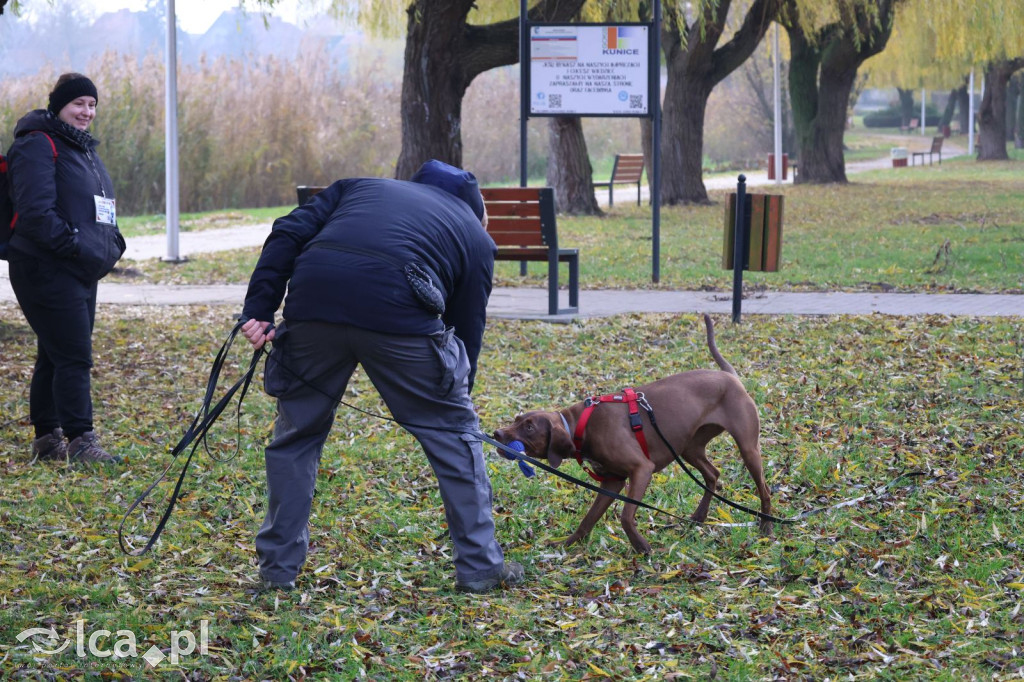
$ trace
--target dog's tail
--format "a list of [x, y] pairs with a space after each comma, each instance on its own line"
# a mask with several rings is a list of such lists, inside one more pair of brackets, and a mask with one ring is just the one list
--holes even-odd
[[708, 314], [704, 314], [703, 317], [705, 322], [707, 333], [707, 341], [709, 349], [714, 359], [720, 368], [724, 371], [738, 377], [738, 374], [733, 367], [720, 353], [715, 343], [714, 326], [712, 320]]

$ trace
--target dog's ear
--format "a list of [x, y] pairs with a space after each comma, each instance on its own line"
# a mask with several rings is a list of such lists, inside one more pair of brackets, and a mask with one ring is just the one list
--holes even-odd
[[563, 460], [572, 457], [574, 452], [574, 447], [572, 441], [571, 436], [557, 419], [557, 414], [553, 414], [546, 421], [549, 432], [547, 458], [553, 467], [557, 468]]

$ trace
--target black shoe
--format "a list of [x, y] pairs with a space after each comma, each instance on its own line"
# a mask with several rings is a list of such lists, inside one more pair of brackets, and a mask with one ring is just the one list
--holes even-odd
[[33, 460], [50, 461], [66, 461], [68, 453], [68, 448], [63, 431], [59, 426], [49, 433], [33, 440], [31, 449], [32, 449]]
[[474, 581], [456, 582], [456, 591], [480, 594], [489, 592], [499, 587], [510, 587], [523, 583], [525, 575], [524, 568], [520, 563], [512, 561], [506, 561], [499, 575]]

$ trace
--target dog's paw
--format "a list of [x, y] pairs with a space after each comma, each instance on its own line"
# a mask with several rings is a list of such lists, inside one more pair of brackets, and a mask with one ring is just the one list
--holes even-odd
[[646, 555], [652, 554], [653, 550], [649, 542], [642, 536], [638, 534], [628, 534], [630, 542], [634, 550], [638, 553]]

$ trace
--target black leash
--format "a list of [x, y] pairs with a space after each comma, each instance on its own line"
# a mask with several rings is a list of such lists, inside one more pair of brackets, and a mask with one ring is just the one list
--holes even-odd
[[[760, 520], [783, 524], [795, 524], [810, 516], [832, 509], [850, 505], [866, 499], [866, 495], [854, 500], [849, 500], [832, 505], [810, 509], [789, 517], [777, 517], [737, 503], [721, 495], [716, 491], [708, 488], [704, 481], [697, 477], [671, 445], [657, 424], [653, 409], [644, 397], [640, 403], [647, 413], [656, 433], [671, 453], [674, 459], [691, 479], [703, 490], [712, 494], [714, 498], [735, 509], [754, 516]], [[902, 473], [876, 491], [875, 495], [880, 495], [904, 478], [923, 476], [925, 472], [917, 470], [911, 470]], [[728, 525], [739, 526], [750, 524], [724, 524]]]
[[[188, 429], [171, 452], [173, 459], [156, 480], [139, 495], [127, 510], [118, 527], [118, 540], [123, 553], [134, 556], [143, 554], [150, 550], [162, 532], [180, 496], [182, 486], [196, 450], [201, 442], [212, 457], [206, 442], [206, 434], [240, 389], [236, 417], [240, 424], [241, 405], [263, 354], [271, 355], [265, 345], [254, 351], [245, 373], [232, 385], [215, 405], [211, 406], [222, 369], [232, 345], [246, 319], [239, 318], [220, 349], [211, 368], [202, 404]], [[177, 457], [191, 445], [190, 452], [182, 467], [170, 500], [159, 522], [142, 549], [136, 552], [130, 551], [125, 545], [123, 529], [128, 518], [132, 513], [166, 477]], [[603, 488], [565, 473], [546, 463], [533, 458], [478, 431], [470, 434], [495, 447], [508, 459], [523, 462], [546, 471], [575, 485], [629, 504], [693, 524], [699, 523], [644, 502]], [[787, 518], [772, 516], [734, 502], [709, 489], [688, 467], [672, 447], [656, 423], [653, 410], [644, 399], [643, 405], [657, 433], [685, 472], [701, 489], [711, 492], [714, 497], [729, 506], [762, 520], [783, 524], [793, 524], [820, 512], [854, 504], [866, 499], [867, 495], [828, 506], [811, 509]], [[358, 407], [324, 391], [276, 359], [280, 366], [315, 391], [341, 405], [378, 419], [393, 422], [408, 430], [416, 428], [462, 433], [468, 433], [462, 429], [423, 425], [406, 422]], [[880, 495], [904, 478], [925, 475], [920, 471], [904, 472], [874, 493]], [[724, 524], [715, 523], [706, 525], [731, 526], [744, 526], [748, 523]], [[236, 455], [240, 445], [236, 442]]]
[[[562, 472], [548, 464], [533, 458], [520, 451], [501, 443], [478, 431], [470, 434], [495, 447], [508, 459], [534, 466], [576, 485], [625, 503], [632, 504], [694, 525], [711, 525], [727, 527], [738, 527], [752, 525], [747, 523], [712, 523], [700, 522], [672, 513], [631, 497], [610, 491], [583, 480]], [[275, 358], [279, 365], [311, 389], [341, 405], [370, 417], [397, 424], [407, 429], [415, 428], [458, 433], [468, 433], [461, 429], [422, 425], [403, 421], [353, 405], [323, 390]], [[784, 518], [768, 515], [725, 498], [714, 491], [710, 491], [716, 499], [738, 510], [764, 520], [785, 524], [794, 524], [808, 517], [828, 510], [852, 505], [867, 499], [868, 495], [827, 506], [810, 509], [793, 516]], [[697, 478], [671, 446], [655, 421], [653, 409], [644, 398], [640, 403], [647, 412], [658, 435], [683, 469], [702, 490], [709, 491], [704, 482]], [[879, 496], [905, 478], [925, 475], [922, 471], [903, 472], [884, 486], [874, 491]]]
[[[150, 550], [162, 532], [179, 498], [184, 480], [196, 450], [201, 442], [212, 457], [206, 442], [207, 432], [229, 404], [236, 393], [240, 390], [236, 418], [240, 420], [241, 405], [248, 390], [262, 354], [262, 349], [254, 351], [246, 372], [230, 387], [219, 401], [211, 407], [216, 387], [229, 351], [245, 320], [240, 318], [229, 334], [213, 362], [201, 406], [185, 433], [171, 452], [173, 459], [155, 481], [138, 496], [125, 513], [118, 528], [118, 540], [123, 553], [135, 556], [143, 554]], [[182, 467], [168, 505], [155, 529], [142, 549], [134, 553], [126, 548], [123, 531], [126, 521], [132, 513], [166, 477], [177, 458], [191, 444], [191, 449]], [[236, 455], [239, 446], [236, 441]]]

